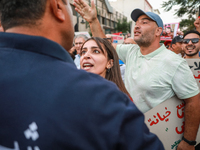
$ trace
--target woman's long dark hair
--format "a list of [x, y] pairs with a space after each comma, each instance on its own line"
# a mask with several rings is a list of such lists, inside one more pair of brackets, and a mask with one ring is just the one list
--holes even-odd
[[109, 69], [107, 69], [105, 79], [109, 80], [115, 83], [121, 91], [125, 93], [130, 97], [130, 95], [126, 89], [122, 79], [119, 65], [119, 59], [115, 49], [114, 48], [111, 44], [111, 43], [106, 40], [108, 39], [104, 39], [97, 37], [94, 37], [90, 38], [84, 42], [81, 48], [81, 51], [83, 47], [86, 42], [91, 40], [95, 41], [98, 46], [103, 53], [104, 53], [104, 49], [107, 53], [108, 61], [112, 59], [113, 61], [113, 66]]

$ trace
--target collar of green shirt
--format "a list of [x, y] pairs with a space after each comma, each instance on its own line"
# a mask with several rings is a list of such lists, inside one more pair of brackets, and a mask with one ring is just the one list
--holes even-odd
[[162, 45], [157, 49], [149, 54], [145, 55], [142, 55], [141, 51], [138, 52], [138, 57], [142, 57], [148, 60], [149, 60], [158, 54], [165, 49], [164, 43], [163, 45]]

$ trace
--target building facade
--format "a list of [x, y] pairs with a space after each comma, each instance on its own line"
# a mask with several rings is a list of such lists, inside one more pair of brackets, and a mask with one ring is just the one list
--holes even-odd
[[[94, 0], [97, 11], [98, 18], [102, 28], [105, 34], [112, 33], [116, 33], [115, 28], [118, 21], [118, 20], [122, 20], [124, 18], [128, 19], [127, 18], [127, 17], [121, 13], [117, 11], [112, 7], [108, 1], [109, 0]], [[84, 32], [82, 31], [90, 32], [89, 24], [75, 11], [75, 7], [73, 5], [73, 0], [70, 0], [71, 8], [72, 6], [73, 16], [73, 22], [75, 27], [75, 31], [78, 32]], [[86, 1], [90, 6], [91, 1], [90, 0], [86, 0]]]

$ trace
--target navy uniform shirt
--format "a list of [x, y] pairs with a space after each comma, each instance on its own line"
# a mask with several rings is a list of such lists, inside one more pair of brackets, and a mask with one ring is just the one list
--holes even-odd
[[32, 36], [8, 33], [0, 33], [0, 150], [8, 149], [12, 150], [148, 150], [163, 150], [162, 144], [154, 134], [150, 133], [144, 122], [144, 116], [129, 99], [126, 95], [121, 92], [114, 83], [109, 82], [98, 75], [88, 73], [82, 70], [77, 70], [70, 56], [61, 46], [54, 42], [41, 37]]

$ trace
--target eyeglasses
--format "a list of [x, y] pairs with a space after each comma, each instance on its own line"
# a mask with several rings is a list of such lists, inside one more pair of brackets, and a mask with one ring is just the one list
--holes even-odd
[[183, 43], [186, 44], [187, 44], [191, 41], [194, 45], [195, 44], [199, 42], [199, 38], [195, 38], [191, 39], [183, 39]]

